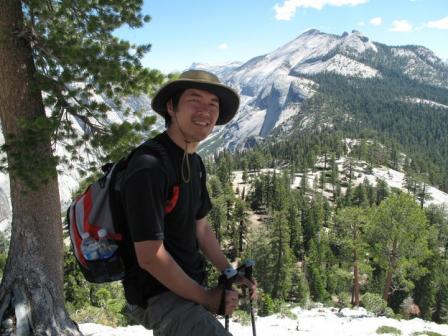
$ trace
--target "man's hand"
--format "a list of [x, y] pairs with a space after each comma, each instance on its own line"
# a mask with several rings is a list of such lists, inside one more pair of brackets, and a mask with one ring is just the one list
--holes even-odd
[[256, 280], [252, 278], [252, 281], [247, 278], [243, 276], [238, 274], [235, 279], [234, 284], [242, 287], [247, 287], [249, 290], [250, 299], [254, 301], [257, 297], [257, 284]]
[[[221, 287], [216, 288], [208, 289], [206, 295], [206, 301], [202, 304], [206, 309], [215, 314], [218, 314], [221, 302], [223, 288]], [[238, 306], [239, 300], [239, 296], [238, 292], [231, 290], [226, 290], [225, 301], [225, 315], [231, 315]]]

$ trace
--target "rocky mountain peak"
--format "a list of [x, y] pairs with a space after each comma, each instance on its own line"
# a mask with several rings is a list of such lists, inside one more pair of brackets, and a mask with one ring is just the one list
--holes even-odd
[[370, 42], [369, 38], [365, 36], [359, 31], [353, 30], [350, 34], [346, 33], [342, 34], [341, 38], [341, 42], [340, 49], [343, 51], [350, 53], [359, 54], [363, 53], [367, 50], [371, 50], [377, 53], [377, 48], [374, 43]]
[[[238, 118], [228, 125], [218, 130], [213, 142], [219, 143], [216, 138], [225, 139], [226, 147], [232, 149], [243, 148], [249, 138], [269, 136], [274, 128], [288, 129], [292, 118], [301, 113], [302, 103], [319, 91], [319, 86], [311, 77], [317, 74], [334, 73], [349, 78], [377, 78], [381, 80], [386, 73], [382, 73], [386, 68], [391, 73], [401, 73], [414, 80], [446, 87], [446, 77], [448, 72], [445, 65], [428, 49], [418, 46], [391, 47], [372, 41], [360, 31], [344, 32], [340, 35], [328, 34], [315, 29], [309, 29], [294, 39], [269, 53], [255, 57], [236, 67], [228, 67], [226, 72], [221, 72], [223, 80], [237, 89], [243, 98]], [[216, 67], [209, 70], [217, 71]]]

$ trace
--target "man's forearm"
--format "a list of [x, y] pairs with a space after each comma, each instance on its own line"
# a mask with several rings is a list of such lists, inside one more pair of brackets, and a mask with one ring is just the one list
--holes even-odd
[[[151, 274], [161, 283], [171, 291], [184, 298], [198, 303], [203, 305], [206, 301], [206, 289], [201, 286], [187, 275], [180, 267], [170, 254], [164, 247], [163, 243], [161, 243], [157, 246], [151, 246], [150, 248], [152, 253], [148, 254], [145, 253], [145, 257], [139, 258], [139, 266]], [[141, 246], [147, 242], [142, 243], [136, 243], [136, 251], [138, 256], [138, 250], [141, 249], [148, 252], [148, 246]], [[146, 256], [151, 255], [151, 257]]]

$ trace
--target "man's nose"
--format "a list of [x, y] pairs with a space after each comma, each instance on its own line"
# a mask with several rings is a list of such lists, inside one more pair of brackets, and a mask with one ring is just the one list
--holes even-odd
[[205, 101], [201, 101], [199, 105], [198, 106], [198, 112], [202, 113], [206, 113], [209, 114], [212, 110], [213, 109], [212, 105]]

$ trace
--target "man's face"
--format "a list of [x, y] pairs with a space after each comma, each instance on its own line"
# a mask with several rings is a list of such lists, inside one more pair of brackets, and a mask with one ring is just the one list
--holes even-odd
[[217, 121], [219, 114], [219, 98], [214, 94], [205, 90], [195, 89], [187, 89], [181, 96], [176, 110], [174, 110], [171, 101], [168, 102], [167, 108], [172, 120], [171, 126], [175, 129], [180, 128], [181, 130], [189, 140], [202, 141], [211, 133]]

